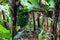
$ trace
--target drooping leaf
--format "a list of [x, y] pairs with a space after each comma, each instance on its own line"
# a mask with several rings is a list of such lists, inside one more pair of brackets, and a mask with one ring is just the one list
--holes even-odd
[[21, 35], [22, 35], [26, 34], [26, 30], [24, 30], [22, 31], [17, 33], [14, 37], [14, 39], [17, 39], [21, 37]]

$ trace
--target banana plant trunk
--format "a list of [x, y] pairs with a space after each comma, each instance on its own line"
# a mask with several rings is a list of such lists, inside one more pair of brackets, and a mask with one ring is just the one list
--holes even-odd
[[47, 33], [48, 27], [48, 18], [47, 18], [44, 10], [42, 14], [43, 18], [43, 27], [46, 33]]
[[53, 37], [51, 40], [57, 40], [57, 25], [58, 17], [59, 11], [58, 13], [59, 9], [58, 3], [56, 3], [55, 6], [53, 13], [52, 20], [53, 18], [52, 23], [52, 28], [51, 28], [54, 39]]
[[33, 22], [34, 26], [34, 32], [36, 30], [36, 26], [35, 17], [35, 15], [33, 11], [33, 20], [34, 24]]

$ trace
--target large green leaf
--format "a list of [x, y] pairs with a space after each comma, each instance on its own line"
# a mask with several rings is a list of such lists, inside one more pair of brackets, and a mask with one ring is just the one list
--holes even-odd
[[40, 0], [29, 0], [32, 4], [34, 8], [40, 8], [39, 2], [38, 1]]
[[0, 37], [5, 38], [7, 38], [11, 39], [12, 35], [11, 36], [10, 30], [8, 30], [3, 26], [0, 24]]
[[20, 0], [22, 5], [25, 7], [27, 7], [27, 9], [32, 10], [33, 8], [33, 4], [32, 6], [29, 2], [28, 4], [28, 0]]
[[0, 37], [5, 38], [11, 38], [11, 36], [12, 38], [11, 33], [1, 33], [0, 31]]
[[3, 33], [9, 33], [10, 31], [5, 28], [5, 27], [0, 24], [0, 32]]
[[20, 0], [22, 5], [25, 7], [27, 7], [27, 9], [32, 10], [34, 9], [32, 8], [40, 8], [40, 6], [38, 0]]
[[48, 1], [49, 5], [50, 8], [54, 8], [54, 0], [50, 0]]

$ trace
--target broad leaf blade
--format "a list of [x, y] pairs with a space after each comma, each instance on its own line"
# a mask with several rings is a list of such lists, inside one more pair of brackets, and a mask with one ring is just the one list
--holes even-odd
[[8, 30], [3, 26], [0, 24], [0, 32], [5, 33], [9, 33], [9, 30]]

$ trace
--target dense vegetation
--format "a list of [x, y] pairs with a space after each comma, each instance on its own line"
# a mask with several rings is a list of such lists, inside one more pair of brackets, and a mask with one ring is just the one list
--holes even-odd
[[3, 40], [7, 40], [5, 39], [12, 40], [19, 40], [17, 39], [22, 40], [24, 40], [22, 39], [27, 40], [59, 40], [60, 38], [59, 39], [60, 35], [60, 0], [0, 0], [0, 39]]

